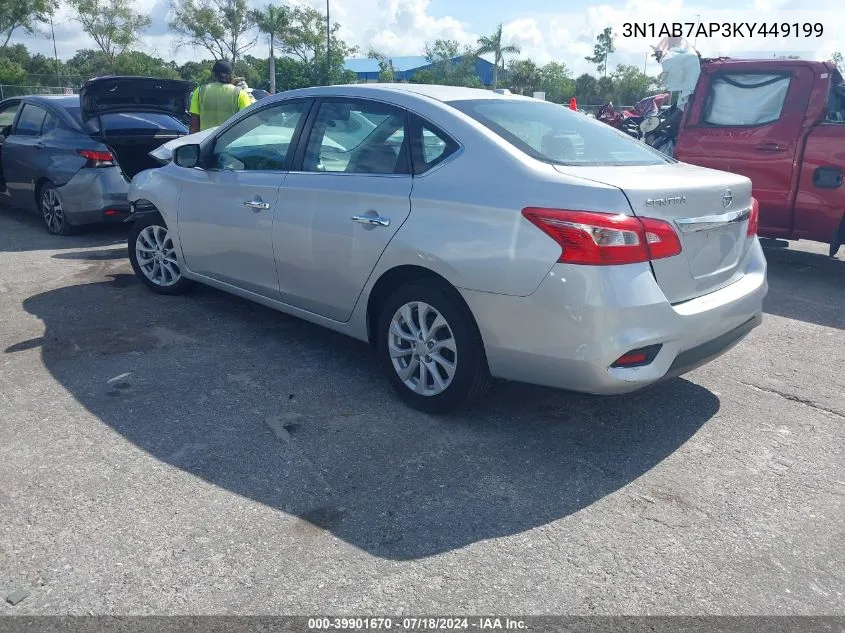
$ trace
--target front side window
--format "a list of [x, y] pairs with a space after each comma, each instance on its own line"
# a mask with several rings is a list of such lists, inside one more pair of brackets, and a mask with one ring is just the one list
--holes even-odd
[[548, 163], [573, 166], [602, 165], [614, 166], [664, 164], [674, 162], [670, 158], [599, 121], [560, 105], [544, 101], [516, 99], [484, 99], [478, 100], [449, 102], [450, 105], [471, 117], [529, 156]]
[[215, 143], [212, 159], [212, 167], [216, 169], [244, 171], [283, 171], [287, 169], [290, 148], [298, 125], [303, 116], [307, 113], [310, 104], [307, 100], [306, 101], [284, 102], [258, 111], [242, 120], [219, 136]]
[[790, 74], [758, 74], [726, 73], [714, 76], [711, 82], [710, 89], [705, 105], [702, 122], [707, 125], [729, 127], [761, 125], [777, 121], [780, 117], [790, 83]]
[[13, 123], [18, 110], [18, 104], [11, 104], [0, 110], [0, 132], [5, 128], [10, 127]]
[[360, 103], [352, 101], [329, 101], [321, 104], [315, 120], [303, 161], [303, 171], [318, 172], [339, 172], [369, 174], [388, 174], [405, 173], [404, 146], [404, 116], [398, 108], [373, 102]]
[[43, 123], [47, 113], [44, 109], [30, 104], [24, 105], [15, 130], [15, 134], [19, 135], [34, 136], [40, 135]]

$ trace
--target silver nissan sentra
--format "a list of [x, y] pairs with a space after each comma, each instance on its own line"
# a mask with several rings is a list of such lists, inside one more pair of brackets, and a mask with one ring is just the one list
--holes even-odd
[[213, 131], [184, 137], [157, 151], [170, 161], [162, 168], [141, 172], [131, 182], [130, 260], [140, 280], [159, 294], [180, 294], [193, 282], [204, 283], [372, 343], [395, 391], [411, 406], [427, 412], [447, 412], [481, 392], [493, 377], [597, 394], [623, 394], [684, 373], [724, 353], [760, 323], [767, 288], [765, 259], [756, 235], [758, 208], [746, 177], [679, 163], [595, 120], [561, 106], [529, 98], [454, 87], [405, 84], [315, 87], [266, 98]]

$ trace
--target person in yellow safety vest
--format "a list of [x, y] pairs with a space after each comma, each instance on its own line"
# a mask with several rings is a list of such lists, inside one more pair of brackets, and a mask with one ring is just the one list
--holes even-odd
[[192, 95], [189, 111], [191, 116], [190, 123], [190, 133], [194, 133], [220, 125], [236, 113], [251, 105], [252, 101], [248, 93], [232, 84], [232, 65], [224, 60], [216, 62], [212, 70], [215, 80], [198, 87]]

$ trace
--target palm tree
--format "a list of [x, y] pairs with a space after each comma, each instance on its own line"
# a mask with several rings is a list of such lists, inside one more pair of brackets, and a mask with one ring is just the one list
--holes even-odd
[[503, 25], [500, 23], [492, 35], [480, 37], [477, 42], [479, 47], [478, 55], [493, 53], [494, 57], [493, 82], [493, 89], [497, 88], [498, 76], [498, 71], [500, 67], [504, 71], [504, 54], [520, 54], [521, 51], [519, 47], [515, 45], [502, 46], [502, 33]]
[[287, 6], [275, 6], [269, 3], [264, 10], [253, 10], [253, 18], [259, 30], [269, 36], [269, 57], [270, 93], [275, 95], [276, 87], [275, 59], [274, 48], [274, 43], [283, 41], [289, 27], [291, 19], [290, 10]]

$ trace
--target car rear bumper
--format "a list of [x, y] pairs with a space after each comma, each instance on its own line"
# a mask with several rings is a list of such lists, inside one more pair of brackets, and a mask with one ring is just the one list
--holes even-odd
[[[647, 264], [598, 267], [557, 264], [531, 296], [517, 297], [470, 291], [461, 291], [479, 324], [492, 374], [499, 378], [589, 393], [611, 395], [631, 392], [657, 382], [684, 374], [714, 359], [731, 348], [762, 322], [762, 303], [768, 291], [765, 258], [758, 241], [754, 240], [743, 260], [744, 276], [734, 283], [717, 291], [674, 306], [667, 301]], [[630, 351], [660, 344], [660, 350], [649, 364], [638, 367], [612, 367], [616, 360]]]
[[128, 216], [130, 209], [127, 197], [129, 184], [117, 166], [106, 168], [85, 168], [76, 173], [68, 183], [58, 188], [66, 216], [71, 225], [78, 225], [120, 221]]

